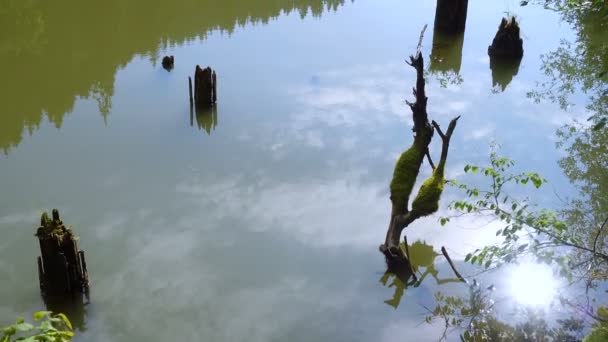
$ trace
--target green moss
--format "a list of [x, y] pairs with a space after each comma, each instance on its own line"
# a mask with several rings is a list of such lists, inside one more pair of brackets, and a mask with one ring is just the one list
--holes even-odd
[[426, 216], [435, 213], [439, 207], [439, 201], [445, 184], [444, 173], [444, 162], [440, 162], [430, 178], [427, 179], [422, 185], [417, 195], [412, 204], [412, 212], [420, 216]]
[[43, 212], [41, 216], [40, 225], [43, 227], [45, 227], [49, 225], [51, 221], [50, 220], [47, 212]]
[[408, 201], [416, 180], [419, 170], [419, 165], [424, 156], [425, 151], [421, 151], [416, 144], [413, 144], [409, 149], [402, 153], [396, 163], [390, 187], [392, 200], [395, 205], [401, 208], [407, 207]]
[[608, 341], [608, 328], [604, 327], [596, 327], [598, 328], [594, 328], [590, 334], [584, 338], [583, 342], [595, 342]]
[[44, 211], [41, 217], [41, 224], [37, 231], [36, 236], [42, 239], [52, 239], [61, 242], [66, 238], [71, 238], [71, 231], [64, 226], [63, 222], [59, 219], [59, 215], [57, 210], [53, 210], [53, 220], [50, 219], [48, 213]]

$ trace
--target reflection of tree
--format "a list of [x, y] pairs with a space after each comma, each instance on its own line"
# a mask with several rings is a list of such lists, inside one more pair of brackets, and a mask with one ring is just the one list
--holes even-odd
[[[557, 146], [563, 146], [567, 154], [559, 163], [565, 174], [578, 189], [579, 193], [576, 197], [569, 200], [565, 209], [560, 212], [567, 223], [571, 228], [576, 237], [595, 250], [602, 251], [608, 251], [606, 240], [608, 236], [608, 182], [608, 128], [604, 127], [598, 130], [594, 130], [578, 124], [572, 124], [564, 127], [558, 131], [559, 142]], [[608, 281], [608, 263], [600, 262], [578, 255], [579, 259], [577, 263], [584, 266], [580, 271], [590, 285], [600, 281]], [[591, 268], [593, 272], [586, 272]]]
[[608, 27], [605, 20], [606, 12], [590, 6], [590, 8], [563, 9], [562, 15], [572, 25], [576, 33], [576, 38], [573, 42], [562, 40], [558, 49], [542, 56], [542, 70], [548, 78], [546, 81], [539, 83], [537, 89], [527, 94], [537, 101], [546, 98], [554, 102], [559, 103], [562, 108], [568, 108], [571, 104], [570, 97], [579, 87], [588, 97], [587, 109], [591, 111], [596, 119], [605, 118], [608, 114]]
[[500, 320], [494, 313], [494, 301], [492, 297], [492, 286], [485, 288], [481, 287], [479, 283], [474, 282], [469, 286], [469, 297], [448, 296], [440, 292], [435, 294], [436, 306], [432, 308], [426, 308], [428, 314], [425, 320], [428, 324], [437, 321], [441, 321], [445, 328], [441, 340], [447, 339], [447, 335], [450, 331], [457, 330], [462, 332], [460, 341], [471, 342], [485, 341], [492, 342], [508, 342], [512, 341], [533, 342], [543, 341], [566, 342], [581, 342], [585, 325], [582, 320], [575, 318], [557, 320], [556, 324], [550, 324], [546, 321], [544, 311], [530, 308], [518, 309], [516, 322]]
[[337, 9], [345, 0], [314, 0], [280, 1], [264, 0], [253, 2], [244, 2], [236, 0], [184, 0], [178, 3], [163, 1], [124, 1], [114, 0], [89, 2], [85, 3], [74, 0], [52, 3], [36, 0], [8, 0], [0, 2], [0, 64], [5, 66], [0, 82], [0, 101], [2, 108], [0, 119], [0, 150], [6, 152], [20, 143], [24, 128], [28, 128], [31, 132], [40, 126], [44, 113], [57, 128], [61, 126], [65, 113], [70, 112], [77, 97], [90, 97], [96, 100], [104, 120], [110, 112], [115, 72], [135, 55], [157, 56], [161, 47], [180, 43], [200, 37], [204, 38], [210, 31], [217, 30], [232, 33], [236, 27], [251, 23], [266, 23], [282, 14], [297, 11], [317, 16], [329, 9]]
[[449, 83], [457, 85], [463, 82], [460, 72], [462, 61], [462, 52], [464, 40], [464, 33], [456, 34], [449, 34], [443, 33], [435, 29], [433, 35], [433, 44], [431, 53], [429, 70], [439, 81], [442, 87], [446, 87]]
[[[608, 129], [601, 124], [608, 116], [608, 26], [605, 20], [608, 10], [602, 2], [590, 2], [584, 6], [555, 0], [546, 2], [562, 12], [564, 19], [572, 25], [576, 32], [576, 38], [573, 43], [562, 39], [559, 49], [542, 57], [543, 64], [542, 68], [548, 79], [529, 95], [538, 101], [545, 98], [557, 103], [564, 109], [571, 105], [571, 96], [579, 89], [587, 96], [587, 109], [592, 115], [593, 128], [577, 123], [569, 124], [558, 130], [558, 147], [563, 148], [567, 154], [559, 163], [565, 174], [580, 192], [573, 198], [569, 199], [565, 207], [560, 213], [572, 232], [572, 238], [594, 250], [608, 253], [608, 247], [605, 243], [608, 227], [608, 153]], [[608, 279], [608, 264], [579, 252], [572, 263], [579, 275], [589, 286]]]

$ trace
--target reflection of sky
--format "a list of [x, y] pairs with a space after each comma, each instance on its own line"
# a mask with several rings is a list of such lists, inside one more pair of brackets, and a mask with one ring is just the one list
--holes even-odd
[[[408, 290], [397, 312], [382, 303], [393, 293], [378, 283], [384, 265], [376, 246], [384, 239], [390, 209], [388, 185], [396, 157], [411, 143], [410, 112], [403, 100], [410, 99], [415, 74], [402, 60], [414, 50], [420, 27], [433, 19], [433, 3], [361, 2], [351, 4], [320, 19], [300, 20], [297, 15], [285, 16], [270, 24], [238, 29], [230, 38], [212, 33], [207, 40], [169, 48], [166, 52], [176, 56], [176, 67], [170, 74], [153, 68], [147, 59], [139, 56], [117, 72], [113, 107], [106, 127], [98, 116], [94, 102], [78, 101], [60, 131], [46, 124], [0, 162], [0, 187], [12, 196], [0, 196], [0, 256], [0, 322], [38, 308], [32, 235], [40, 208], [60, 207], [66, 222], [75, 226], [87, 255], [93, 291], [86, 341], [142, 341], [170, 339], [228, 341], [313, 340], [351, 341], [388, 340], [396, 333], [425, 341], [438, 330], [422, 324], [424, 311], [420, 306], [436, 289], [432, 281], [415, 290]], [[494, 94], [485, 51], [503, 9], [482, 0], [471, 3], [463, 55], [463, 84], [442, 89], [434, 78], [428, 83], [429, 115], [445, 127], [453, 116], [463, 114], [455, 134], [446, 173], [449, 178], [462, 177], [465, 163], [486, 162], [490, 143], [495, 138], [523, 170], [538, 170], [560, 190], [565, 183], [555, 162], [560, 155], [554, 149], [554, 131], [570, 117], [549, 104], [535, 105], [524, 96], [539, 76], [537, 55], [554, 47], [558, 40], [547, 40], [546, 31], [561, 29], [555, 17], [533, 8], [521, 8], [527, 50], [518, 75], [503, 93]], [[431, 245], [447, 247], [453, 259], [461, 261], [466, 253], [495, 239], [495, 224], [479, 219], [460, 219], [440, 228], [437, 215], [420, 220], [406, 230], [410, 242], [421, 238]], [[211, 137], [188, 126], [186, 78], [195, 63], [210, 64], [219, 72], [218, 126]], [[424, 56], [429, 54], [433, 30], [428, 30], [424, 43]], [[405, 21], [403, 16], [416, 10], [404, 6], [418, 6], [421, 15]], [[524, 25], [542, 15], [547, 25]], [[458, 195], [450, 190], [444, 196], [444, 204]], [[431, 150], [438, 159], [440, 145], [435, 141]], [[456, 292], [463, 287], [451, 285], [447, 290]]]

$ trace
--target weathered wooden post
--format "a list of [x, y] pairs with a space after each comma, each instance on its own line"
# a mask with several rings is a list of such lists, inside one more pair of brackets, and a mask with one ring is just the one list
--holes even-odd
[[523, 56], [523, 41], [520, 36], [520, 28], [514, 16], [510, 20], [506, 18], [502, 18], [500, 25], [491, 45], [488, 48], [488, 53], [491, 58], [495, 58], [509, 60], [521, 59]]
[[198, 110], [211, 107], [217, 102], [217, 82], [216, 73], [209, 67], [202, 69], [197, 65], [195, 70], [194, 81], [194, 98], [196, 106]]
[[437, 0], [435, 19], [434, 25], [435, 29], [445, 33], [463, 33], [465, 30], [468, 6], [468, 0]]
[[73, 233], [71, 229], [65, 227], [59, 216], [57, 208], [52, 210], [52, 220], [45, 211], [42, 215], [40, 225], [35, 234], [38, 238], [41, 252], [41, 256], [37, 258], [40, 287], [43, 297], [52, 296], [64, 296], [79, 293], [84, 294], [88, 294], [88, 273], [84, 253], [83, 251], [78, 250], [77, 242], [77, 238]]

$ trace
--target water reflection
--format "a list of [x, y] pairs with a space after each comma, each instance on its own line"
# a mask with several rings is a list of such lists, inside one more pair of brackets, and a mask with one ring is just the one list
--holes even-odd
[[406, 289], [410, 287], [418, 288], [429, 275], [435, 279], [435, 284], [440, 285], [450, 283], [458, 283], [462, 281], [455, 277], [451, 277], [443, 278], [439, 276], [439, 272], [436, 267], [437, 257], [442, 255], [434, 250], [433, 246], [428, 244], [424, 241], [419, 240], [408, 246], [403, 241], [399, 246], [409, 257], [409, 265], [403, 263], [399, 265], [391, 264], [387, 264], [387, 270], [383, 275], [380, 280], [383, 285], [390, 288], [394, 287], [394, 293], [392, 298], [384, 302], [396, 309], [399, 306]]
[[460, 74], [462, 59], [462, 53], [464, 41], [464, 33], [458, 34], [449, 34], [443, 33], [435, 29], [433, 35], [433, 39], [432, 50], [430, 58], [430, 64], [429, 69], [440, 81], [442, 85], [451, 84], [460, 84], [463, 80]]
[[86, 322], [88, 299], [86, 304], [82, 295], [73, 295], [75, 296], [61, 297], [48, 297], [44, 296], [43, 299], [45, 304], [46, 310], [55, 313], [62, 313], [67, 316], [75, 330], [83, 332], [87, 330]]
[[194, 127], [196, 120], [196, 126], [199, 130], [203, 130], [209, 135], [211, 135], [211, 132], [215, 130], [218, 124], [218, 118], [217, 107], [216, 105], [206, 109], [195, 109], [191, 105], [190, 112], [190, 126]]
[[518, 73], [521, 62], [521, 59], [513, 60], [514, 61], [501, 60], [494, 58], [490, 58], [490, 67], [492, 74], [492, 86], [494, 92], [504, 91], [513, 79]]
[[63, 116], [72, 110], [77, 98], [91, 98], [97, 102], [100, 113], [106, 121], [111, 109], [116, 71], [127, 64], [136, 55], [147, 55], [155, 59], [161, 49], [171, 44], [179, 44], [198, 38], [205, 38], [211, 31], [218, 30], [231, 34], [237, 27], [252, 23], [266, 23], [284, 13], [298, 12], [303, 19], [308, 13], [318, 18], [324, 11], [335, 10], [344, 4], [344, 0], [294, 1], [274, 1], [268, 0], [244, 3], [236, 0], [222, 1], [220, 5], [215, 1], [184, 0], [177, 4], [165, 1], [134, 1], [126, 2], [115, 0], [83, 4], [74, 0], [50, 4], [40, 1], [9, 1], [0, 2], [0, 65], [8, 65], [0, 81], [0, 99], [3, 109], [0, 119], [0, 148], [5, 154], [21, 142], [23, 130], [27, 129], [31, 135], [40, 125], [44, 115], [58, 128], [62, 127]]

